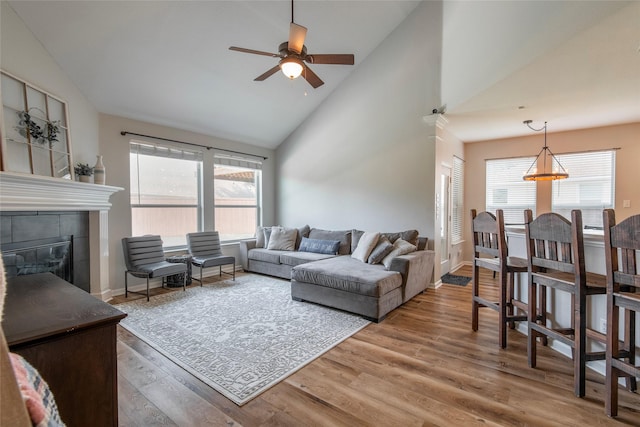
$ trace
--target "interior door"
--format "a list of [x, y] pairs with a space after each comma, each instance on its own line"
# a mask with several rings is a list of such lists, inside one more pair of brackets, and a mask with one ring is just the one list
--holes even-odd
[[451, 166], [442, 165], [441, 168], [440, 197], [439, 209], [440, 227], [440, 233], [441, 275], [447, 274], [450, 270], [450, 225], [451, 220], [450, 215], [450, 194], [451, 172]]

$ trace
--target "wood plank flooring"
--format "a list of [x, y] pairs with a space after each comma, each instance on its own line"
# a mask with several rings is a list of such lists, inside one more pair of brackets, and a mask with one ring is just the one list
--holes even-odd
[[[619, 416], [613, 420], [604, 414], [604, 377], [588, 369], [587, 394], [583, 400], [574, 396], [571, 360], [548, 348], [538, 347], [538, 368], [528, 368], [525, 336], [514, 330], [509, 330], [507, 349], [500, 349], [497, 340], [497, 314], [491, 310], [481, 310], [479, 332], [472, 332], [470, 323], [471, 286], [442, 285], [438, 290], [430, 289], [394, 311], [381, 324], [372, 324], [242, 407], [238, 406], [198, 380], [121, 327], [118, 332], [119, 422], [121, 426], [473, 426], [555, 426], [640, 425], [640, 395], [621, 389]], [[489, 273], [480, 277], [483, 283], [496, 283]], [[464, 267], [454, 273], [471, 276], [471, 267]]]

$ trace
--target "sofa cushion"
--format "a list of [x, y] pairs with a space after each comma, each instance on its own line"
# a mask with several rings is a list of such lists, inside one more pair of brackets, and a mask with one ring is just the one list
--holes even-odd
[[291, 251], [295, 250], [295, 246], [298, 230], [294, 228], [277, 227], [273, 226], [271, 230], [271, 233], [267, 247], [267, 249], [272, 250], [280, 250]]
[[263, 248], [267, 248], [269, 242], [272, 229], [272, 227], [265, 227], [263, 228], [264, 244]]
[[288, 253], [286, 251], [272, 250], [261, 248], [256, 248], [250, 250], [248, 254], [248, 260], [262, 261], [271, 263], [276, 264], [280, 264], [280, 255]]
[[397, 288], [402, 286], [402, 277], [400, 273], [386, 270], [380, 265], [372, 265], [361, 262], [348, 256], [339, 256], [332, 258], [295, 266], [292, 270], [292, 279], [301, 282], [308, 283], [353, 293], [377, 298]]
[[310, 262], [334, 257], [336, 255], [323, 254], [308, 252], [303, 252], [295, 251], [293, 252], [285, 252], [281, 253], [280, 258], [280, 263], [285, 265], [294, 266]]
[[359, 240], [356, 248], [353, 252], [351, 256], [356, 259], [362, 262], [366, 262], [371, 252], [375, 247], [377, 243], [381, 233], [375, 232], [364, 232]]
[[386, 236], [380, 236], [380, 237], [376, 246], [372, 251], [367, 260], [368, 264], [377, 264], [381, 262], [384, 257], [390, 253], [393, 249], [393, 245]]
[[309, 234], [309, 238], [313, 239], [326, 240], [340, 240], [340, 247], [338, 253], [341, 255], [346, 255], [350, 253], [351, 245], [351, 230], [343, 230], [337, 231], [327, 230], [312, 228]]
[[340, 240], [326, 240], [303, 238], [300, 245], [299, 250], [301, 252], [309, 252], [321, 254], [337, 255], [339, 248], [340, 244]]
[[393, 259], [398, 256], [410, 253], [416, 251], [417, 247], [404, 240], [400, 238], [395, 241], [393, 245], [393, 249], [388, 255], [383, 258], [382, 263], [387, 270], [389, 270]]

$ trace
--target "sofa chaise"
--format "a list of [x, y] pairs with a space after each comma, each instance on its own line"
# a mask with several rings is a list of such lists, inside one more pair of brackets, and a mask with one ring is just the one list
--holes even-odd
[[[428, 238], [419, 237], [416, 230], [393, 233], [375, 233], [356, 230], [322, 230], [306, 226], [296, 229], [277, 227], [258, 228], [256, 238], [240, 241], [240, 258], [244, 270], [278, 277], [291, 280], [291, 295], [294, 300], [311, 302], [354, 313], [376, 322], [383, 320], [387, 314], [426, 289], [432, 280], [435, 252], [426, 249]], [[283, 233], [289, 233], [284, 244], [280, 239]], [[278, 236], [271, 239], [270, 233]]]

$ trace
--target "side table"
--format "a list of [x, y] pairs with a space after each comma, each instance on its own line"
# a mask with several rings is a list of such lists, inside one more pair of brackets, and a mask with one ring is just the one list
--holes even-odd
[[[172, 263], [183, 263], [187, 265], [186, 280], [185, 284], [189, 286], [192, 282], [192, 256], [188, 255], [176, 255], [172, 256], [166, 257], [166, 261]], [[182, 287], [183, 283], [183, 275], [186, 273], [181, 273], [173, 275], [167, 276], [166, 283], [168, 287]]]

